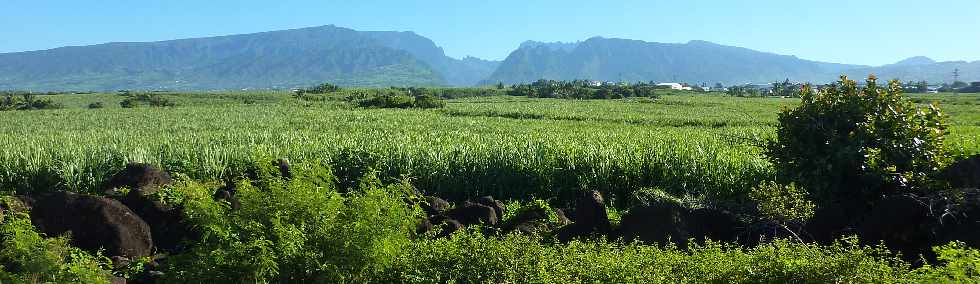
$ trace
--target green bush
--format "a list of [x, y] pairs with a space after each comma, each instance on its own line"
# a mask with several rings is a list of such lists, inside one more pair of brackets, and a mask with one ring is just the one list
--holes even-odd
[[145, 100], [149, 103], [150, 106], [157, 107], [172, 107], [177, 105], [168, 99], [158, 96], [152, 96]]
[[937, 267], [927, 265], [919, 269], [920, 275], [916, 282], [927, 283], [980, 283], [980, 250], [968, 248], [964, 244], [955, 242], [942, 246], [933, 248], [941, 265]]
[[15, 110], [27, 110], [50, 109], [56, 109], [63, 108], [63, 105], [55, 102], [48, 98], [42, 98], [38, 99], [37, 96], [32, 93], [21, 93], [19, 97], [9, 93], [0, 101], [0, 111]]
[[232, 210], [225, 204], [211, 200], [211, 190], [198, 185], [185, 185], [185, 206], [189, 219], [202, 230], [202, 238], [190, 252], [172, 257], [174, 268], [167, 275], [169, 282], [239, 283], [244, 282], [315, 283], [361, 282], [391, 263], [390, 257], [400, 250], [409, 240], [422, 211], [407, 205], [402, 198], [410, 188], [405, 183], [383, 187], [374, 179], [363, 180], [360, 187], [347, 193], [340, 193], [335, 187], [335, 179], [327, 168], [293, 166], [294, 173], [291, 179], [285, 180], [276, 176], [278, 169], [259, 165], [256, 182], [244, 181], [238, 183], [237, 194], [242, 206], [240, 210]]
[[414, 99], [414, 107], [419, 108], [427, 109], [432, 108], [440, 108], [445, 107], [446, 103], [441, 98], [430, 95], [417, 95]]
[[[186, 181], [173, 187], [180, 190], [187, 219], [201, 231], [201, 238], [188, 252], [169, 257], [165, 283], [201, 282], [206, 283], [348, 283], [681, 283], [890, 283], [926, 279], [932, 281], [968, 281], [977, 277], [971, 261], [976, 259], [977, 251], [957, 246], [942, 247], [941, 264], [914, 269], [882, 247], [861, 246], [855, 239], [846, 239], [831, 245], [823, 246], [778, 240], [748, 249], [738, 246], [710, 242], [685, 249], [603, 240], [578, 240], [567, 243], [555, 243], [540, 235], [482, 233], [486, 228], [472, 227], [440, 239], [414, 235], [415, 225], [424, 212], [405, 201], [415, 200], [412, 187], [401, 183], [385, 186], [370, 174], [354, 188], [342, 189], [336, 187], [336, 179], [326, 166], [293, 165], [293, 178], [282, 180], [273, 164], [254, 165], [253, 180], [243, 180], [236, 185], [241, 208], [233, 211], [226, 203], [212, 200], [212, 188]], [[505, 223], [522, 211], [543, 209], [551, 212], [549, 205], [541, 200], [527, 203], [510, 203]], [[549, 213], [549, 224], [557, 218]]]
[[426, 94], [413, 96], [407, 95], [399, 95], [377, 95], [361, 100], [357, 103], [360, 107], [373, 108], [421, 108], [425, 109], [432, 108], [441, 108], [445, 106], [445, 102], [441, 98]]
[[776, 139], [767, 146], [767, 153], [782, 179], [802, 185], [821, 203], [845, 201], [868, 202], [882, 195], [922, 190], [931, 176], [947, 162], [948, 155], [943, 142], [946, 129], [943, 116], [936, 104], [922, 110], [903, 97], [901, 85], [893, 80], [887, 89], [879, 86], [872, 75], [863, 89], [846, 77], [814, 94], [807, 85], [801, 92], [802, 102], [797, 108], [783, 110], [779, 115]]
[[[918, 275], [909, 270], [909, 266], [880, 247], [859, 246], [856, 240], [850, 239], [827, 246], [812, 246], [779, 239], [750, 249], [710, 242], [704, 245], [695, 245], [683, 250], [672, 246], [664, 247], [605, 241], [573, 241], [566, 244], [548, 243], [535, 236], [509, 235], [502, 237], [487, 236], [474, 231], [465, 231], [446, 239], [425, 239], [414, 242], [399, 254], [391, 270], [374, 279], [375, 282], [396, 283], [443, 283], [447, 282], [468, 283], [885, 283], [904, 282]], [[934, 270], [927, 269], [919, 272], [925, 274]]]
[[765, 219], [779, 222], [783, 224], [787, 222], [800, 221], [805, 221], [814, 215], [814, 205], [811, 201], [807, 199], [806, 192], [798, 187], [794, 184], [786, 185], [781, 185], [775, 182], [764, 182], [754, 189], [749, 195], [750, 199], [756, 203], [758, 212]]
[[341, 88], [336, 85], [328, 83], [325, 83], [318, 85], [311, 88], [298, 90], [296, 93], [299, 94], [307, 94], [305, 93], [314, 94], [325, 94], [338, 91]]
[[120, 107], [125, 108], [135, 108], [139, 106], [139, 104], [136, 100], [132, 99], [125, 99], [120, 102]]
[[659, 96], [656, 93], [657, 86], [651, 83], [625, 83], [613, 84], [601, 83], [597, 84], [593, 81], [581, 80], [564, 81], [546, 80], [542, 79], [530, 84], [523, 84], [515, 85], [505, 93], [511, 96], [521, 96], [543, 98], [588, 99], [619, 99], [631, 97], [642, 97], [655, 98]]
[[102, 102], [92, 102], [94, 103], [90, 103], [87, 107], [90, 109], [97, 109], [104, 108], [104, 106]]
[[738, 97], [765, 97], [765, 95], [757, 89], [750, 86], [730, 86], [726, 92], [729, 96]]
[[146, 104], [153, 107], [172, 107], [177, 105], [168, 99], [158, 95], [149, 94], [145, 93], [139, 93], [133, 94], [128, 92], [123, 94], [126, 98], [120, 102], [120, 106], [124, 108], [135, 108], [140, 106], [145, 103]]

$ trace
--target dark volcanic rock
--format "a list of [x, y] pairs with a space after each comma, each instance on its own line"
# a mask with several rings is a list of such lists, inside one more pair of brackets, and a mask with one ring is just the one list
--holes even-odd
[[621, 236], [627, 241], [640, 241], [648, 243], [659, 243], [663, 244], [669, 241], [684, 247], [688, 244], [689, 239], [702, 240], [708, 239], [727, 242], [737, 240], [739, 224], [734, 215], [722, 210], [704, 208], [691, 210], [672, 202], [655, 202], [642, 206], [635, 207], [622, 217], [620, 228]]
[[55, 192], [37, 199], [31, 212], [31, 219], [40, 231], [51, 236], [55, 236], [70, 232], [73, 245], [93, 252], [104, 247], [108, 256], [124, 256], [130, 258], [136, 258], [150, 255], [153, 244], [150, 226], [119, 201], [101, 197], [62, 192]]
[[561, 209], [555, 209], [555, 213], [557, 217], [559, 225], [563, 225], [561, 226], [567, 225], [572, 223], [572, 221], [566, 216], [565, 212]]
[[437, 215], [430, 219], [424, 220], [417, 226], [417, 234], [423, 234], [432, 230], [437, 229], [441, 230], [437, 236], [436, 234], [436, 238], [447, 237], [464, 227], [459, 221], [451, 219], [443, 215]]
[[476, 203], [466, 202], [463, 207], [456, 208], [451, 210], [446, 213], [446, 216], [461, 223], [466, 226], [478, 224], [483, 224], [491, 226], [498, 224], [498, 218], [496, 214], [496, 210], [488, 206]]
[[237, 210], [241, 208], [241, 205], [236, 195], [237, 190], [236, 183], [232, 180], [226, 180], [225, 185], [218, 189], [213, 196], [214, 200], [219, 201], [223, 201], [228, 202], [230, 206], [233, 210]]
[[416, 234], [419, 235], [423, 234], [430, 231], [435, 228], [434, 224], [428, 219], [423, 219], [417, 224], [416, 229]]
[[883, 199], [875, 203], [868, 214], [861, 222], [857, 229], [861, 241], [873, 245], [882, 242], [890, 249], [901, 252], [907, 257], [915, 257], [921, 253], [927, 253], [932, 245], [939, 225], [938, 220], [932, 216], [931, 208], [928, 204], [917, 198], [906, 196], [892, 196]]
[[182, 241], [191, 238], [192, 230], [184, 221], [182, 210], [173, 206], [168, 205], [158, 200], [154, 200], [131, 194], [123, 199], [123, 203], [127, 206], [150, 226], [154, 243], [157, 248], [169, 252], [178, 252]]
[[803, 231], [805, 236], [819, 243], [828, 244], [838, 239], [842, 236], [853, 234], [855, 230], [853, 227], [855, 221], [853, 217], [855, 213], [851, 213], [842, 206], [826, 206], [816, 210], [812, 218], [805, 223]]
[[582, 194], [576, 201], [575, 216], [574, 224], [580, 232], [589, 233], [608, 234], [611, 228], [602, 195], [597, 191], [590, 191]]
[[537, 207], [531, 209], [520, 211], [512, 218], [505, 223], [502, 227], [503, 232], [507, 232], [518, 231], [527, 234], [536, 232], [547, 227], [548, 217], [548, 213], [546, 209]]
[[976, 155], [969, 158], [957, 162], [951, 165], [944, 170], [942, 176], [953, 186], [959, 188], [980, 188], [980, 155]]
[[726, 211], [709, 208], [700, 208], [692, 211], [688, 214], [685, 223], [690, 238], [699, 239], [708, 239], [727, 242], [736, 240], [740, 225], [734, 215]]
[[569, 241], [575, 238], [597, 236], [607, 236], [611, 233], [611, 226], [605, 208], [603, 197], [598, 191], [590, 191], [588, 192], [583, 192], [576, 201], [576, 206], [574, 209], [574, 219], [571, 224], [562, 227], [555, 231], [555, 238], [560, 241], [565, 242]]
[[680, 206], [673, 203], [654, 203], [649, 205], [632, 208], [622, 217], [620, 225], [620, 234], [627, 242], [636, 240], [648, 243], [659, 243], [663, 244], [669, 241], [676, 242], [682, 244], [686, 243], [688, 236], [685, 224], [686, 211]]
[[453, 233], [463, 228], [463, 224], [455, 220], [447, 219], [439, 225], [442, 230], [437, 237], [449, 237]]
[[289, 161], [287, 159], [281, 158], [276, 161], [276, 164], [280, 172], [280, 176], [285, 179], [291, 179], [292, 175]]
[[[766, 221], [749, 224], [742, 231], [737, 240], [740, 245], [747, 247], [753, 247], [770, 242], [776, 239], [790, 239], [795, 240], [797, 236], [804, 237], [794, 231], [800, 231], [800, 228], [796, 226], [789, 226], [785, 227], [778, 223]], [[795, 230], [791, 232], [786, 229]], [[804, 239], [804, 241], [808, 241], [808, 239]]]
[[125, 187], [137, 192], [139, 195], [149, 195], [154, 193], [164, 186], [168, 185], [172, 182], [172, 178], [168, 173], [157, 167], [149, 164], [135, 163], [130, 163], [120, 172], [112, 176], [107, 184], [109, 190]]
[[504, 214], [506, 210], [505, 206], [501, 201], [496, 200], [491, 196], [484, 196], [476, 199], [475, 203], [487, 206], [493, 208], [498, 218], [503, 218]]
[[433, 196], [426, 196], [425, 201], [422, 205], [422, 209], [426, 212], [427, 215], [432, 216], [440, 214], [445, 212], [450, 209], [450, 204], [446, 201], [440, 198]]
[[960, 192], [961, 197], [957, 198], [957, 202], [949, 204], [943, 209], [941, 222], [943, 226], [937, 244], [944, 244], [953, 241], [960, 241], [965, 243], [971, 247], [980, 247], [980, 189], [965, 189]]
[[228, 202], [230, 206], [233, 210], [237, 210], [241, 208], [241, 204], [237, 197], [233, 193], [233, 191], [225, 190], [220, 190], [215, 193], [214, 198], [215, 200]]

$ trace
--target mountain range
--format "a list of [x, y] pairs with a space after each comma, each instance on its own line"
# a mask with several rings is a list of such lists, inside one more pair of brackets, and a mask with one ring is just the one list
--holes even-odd
[[334, 26], [316, 27], [248, 34], [151, 42], [125, 42], [0, 54], [0, 90], [158, 90], [188, 90], [294, 88], [329, 82], [343, 86], [467, 86], [485, 84], [530, 82], [540, 79], [585, 79], [605, 81], [640, 81], [735, 84], [772, 82], [787, 79], [794, 81], [829, 82], [843, 73], [853, 78], [861, 78], [873, 73], [882, 78], [936, 82], [951, 81], [953, 70], [959, 69], [960, 81], [980, 81], [980, 61], [937, 62], [925, 57], [915, 57], [884, 66], [868, 66], [821, 62], [702, 41], [683, 43], [658, 43], [624, 39], [595, 37], [580, 42], [566, 43], [524, 42], [502, 62], [469, 57], [461, 59], [449, 57], [434, 41], [412, 32], [360, 31]]

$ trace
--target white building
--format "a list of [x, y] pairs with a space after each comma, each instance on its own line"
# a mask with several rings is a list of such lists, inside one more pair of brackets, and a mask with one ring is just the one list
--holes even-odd
[[694, 89], [692, 87], [684, 86], [683, 84], [679, 83], [659, 83], [661, 84], [657, 84], [657, 86], [666, 87], [668, 87], [673, 90], [687, 90], [689, 91]]
[[662, 87], [668, 87], [673, 90], [683, 90], [684, 88], [684, 86], [682, 84], [678, 83], [660, 83], [656, 85]]

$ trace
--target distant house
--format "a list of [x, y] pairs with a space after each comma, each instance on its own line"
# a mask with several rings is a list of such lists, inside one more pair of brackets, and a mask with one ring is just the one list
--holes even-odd
[[588, 84], [593, 87], [599, 87], [603, 85], [603, 83], [602, 81], [592, 80], [593, 81], [589, 81]]
[[684, 87], [682, 84], [678, 83], [660, 83], [655, 86], [669, 88], [673, 90], [685, 90], [685, 88], [688, 90], [692, 89], [689, 87]]

